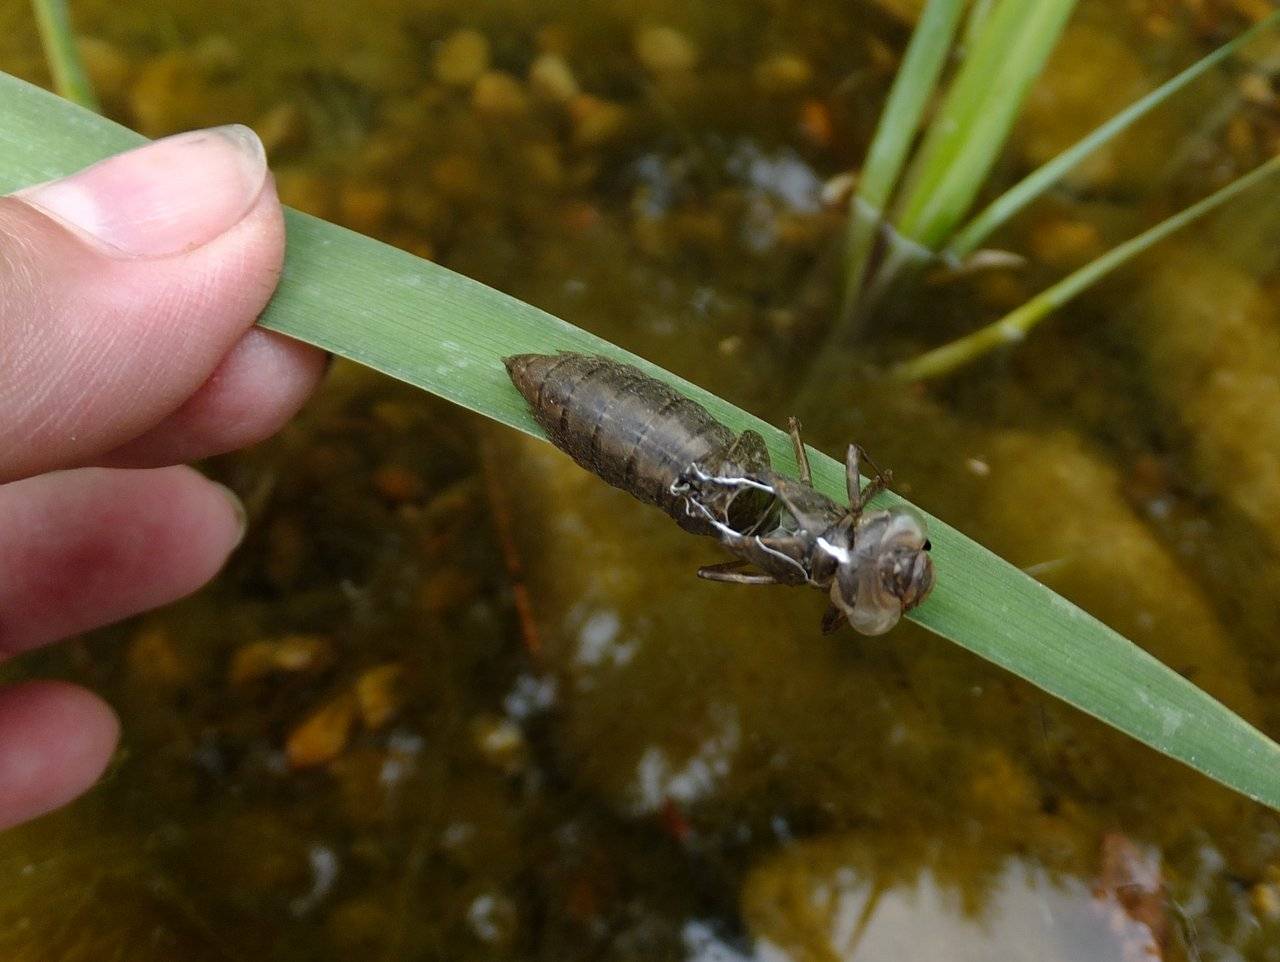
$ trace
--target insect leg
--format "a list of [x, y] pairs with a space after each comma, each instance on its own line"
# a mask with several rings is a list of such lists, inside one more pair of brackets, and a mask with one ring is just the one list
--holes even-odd
[[[892, 479], [892, 471], [881, 471], [858, 444], [850, 444], [846, 458], [846, 483], [851, 508], [855, 513], [860, 512], [867, 503], [884, 490]], [[864, 489], [860, 489], [860, 477], [859, 466], [862, 459], [866, 460], [874, 473], [871, 480]]]
[[799, 467], [799, 479], [802, 483], [811, 485], [811, 470], [806, 450], [800, 435], [801, 425], [798, 419], [791, 416], [788, 420], [788, 432], [792, 442], [795, 454]]
[[704, 566], [698, 569], [697, 573], [698, 577], [707, 580], [725, 583], [733, 583], [755, 585], [771, 585], [779, 582], [770, 574], [745, 572], [736, 570], [747, 563], [741, 560], [735, 560], [718, 564]]
[[833, 604], [829, 604], [822, 618], [821, 625], [821, 630], [824, 635], [829, 635], [840, 629], [845, 624], [846, 616]]

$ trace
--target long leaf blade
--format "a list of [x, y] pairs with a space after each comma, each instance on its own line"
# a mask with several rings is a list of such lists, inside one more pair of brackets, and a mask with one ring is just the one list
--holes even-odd
[[1267, 161], [1206, 197], [1118, 245], [1044, 290], [1000, 319], [964, 336], [928, 351], [895, 367], [891, 375], [902, 382], [912, 382], [945, 375], [999, 347], [1019, 342], [1039, 323], [1050, 314], [1113, 271], [1151, 248], [1170, 235], [1213, 211], [1262, 180], [1280, 172], [1280, 154]]
[[930, 0], [914, 30], [877, 125], [850, 209], [849, 224], [845, 246], [845, 289], [841, 317], [847, 317], [853, 312], [877, 230], [886, 213], [886, 205], [899, 178], [907, 153], [919, 127], [922, 116], [948, 57], [966, 0]]
[[66, 0], [33, 0], [32, 4], [46, 60], [50, 69], [55, 88], [62, 96], [90, 110], [99, 110], [97, 98], [77, 48]]
[[977, 40], [948, 91], [912, 166], [894, 223], [901, 234], [935, 251], [945, 241], [973, 202], [1002, 148], [1025, 96], [1042, 69], [1074, 6], [1075, 0], [1002, 0], [984, 21]]
[[[499, 358], [518, 351], [591, 350], [629, 361], [677, 386], [735, 429], [751, 427], [761, 432], [781, 469], [795, 468], [786, 435], [734, 406], [540, 310], [431, 263], [317, 219], [289, 211], [289, 244], [285, 276], [262, 322], [266, 326], [339, 353], [529, 433], [539, 432], [507, 379]], [[942, 522], [929, 519], [940, 581], [932, 599], [914, 614], [920, 623], [1140, 740], [1256, 800], [1280, 810], [1280, 747], [1186, 680], [1077, 607]], [[0, 193], [65, 173], [142, 141], [136, 134], [6, 75], [0, 74]], [[814, 452], [815, 485], [836, 497], [843, 491], [843, 465]]]
[[1264, 31], [1280, 23], [1279, 10], [1208, 54], [1110, 118], [1079, 141], [1035, 170], [993, 201], [956, 234], [947, 247], [946, 255], [960, 260], [978, 248], [992, 233], [1052, 187], [1061, 177], [1089, 155], [1129, 127], [1153, 108], [1163, 103], [1176, 92], [1214, 67]]

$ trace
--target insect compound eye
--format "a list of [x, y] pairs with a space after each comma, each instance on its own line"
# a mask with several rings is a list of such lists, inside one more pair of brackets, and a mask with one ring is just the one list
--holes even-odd
[[932, 546], [930, 541], [932, 540], [926, 539], [922, 547], [925, 552], [930, 551]]

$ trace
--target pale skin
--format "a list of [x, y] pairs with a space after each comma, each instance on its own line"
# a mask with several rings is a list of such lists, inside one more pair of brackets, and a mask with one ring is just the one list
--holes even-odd
[[[278, 280], [285, 245], [281, 209], [256, 139], [241, 128], [162, 141], [58, 182], [0, 199], [0, 661], [190, 594], [215, 575], [244, 534], [243, 510], [227, 492], [182, 463], [251, 444], [275, 432], [300, 406], [323, 374], [324, 357], [313, 349], [252, 326]], [[116, 746], [120, 726], [111, 708], [90, 691], [62, 682], [28, 682], [0, 687], [0, 828], [22, 822], [68, 802], [98, 779]]]

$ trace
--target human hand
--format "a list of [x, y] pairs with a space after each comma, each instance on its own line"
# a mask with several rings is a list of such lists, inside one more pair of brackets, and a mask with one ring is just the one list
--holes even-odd
[[[278, 281], [285, 242], [282, 214], [258, 139], [247, 128], [230, 127], [179, 135], [102, 162], [68, 178], [0, 197], [0, 659], [182, 597], [211, 579], [243, 536], [244, 511], [229, 491], [178, 464], [250, 444], [272, 433], [299, 407], [322, 375], [324, 357], [312, 348], [252, 326]], [[70, 801], [98, 778], [115, 747], [119, 723], [97, 695], [65, 683], [32, 682], [0, 688], [0, 828], [28, 819]]]

